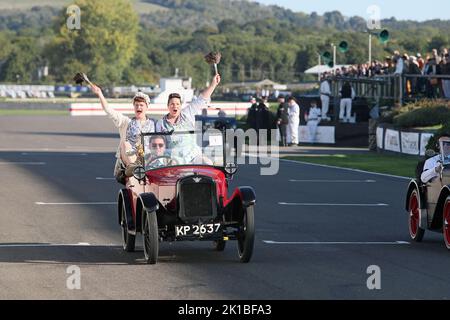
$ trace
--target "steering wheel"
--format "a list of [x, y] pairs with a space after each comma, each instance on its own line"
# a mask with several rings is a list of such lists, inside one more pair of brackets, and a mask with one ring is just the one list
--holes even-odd
[[148, 166], [152, 166], [153, 163], [161, 159], [164, 159], [163, 164], [166, 166], [170, 166], [177, 165], [179, 164], [177, 160], [174, 159], [169, 156], [159, 156], [151, 160], [148, 164]]

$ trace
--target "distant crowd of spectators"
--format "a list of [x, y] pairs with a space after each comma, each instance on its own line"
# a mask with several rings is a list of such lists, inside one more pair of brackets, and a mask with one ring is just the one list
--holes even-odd
[[381, 61], [375, 60], [370, 63], [349, 66], [340, 68], [335, 71], [335, 76], [354, 77], [374, 77], [382, 75], [408, 75], [405, 85], [406, 94], [411, 95], [421, 94], [429, 98], [450, 98], [450, 80], [442, 80], [437, 78], [425, 77], [420, 76], [447, 75], [450, 77], [450, 58], [448, 49], [445, 48], [440, 51], [433, 49], [431, 54], [426, 55], [425, 58], [419, 53], [412, 55], [405, 53], [402, 56], [399, 51], [395, 51], [393, 56], [386, 57], [385, 61]]

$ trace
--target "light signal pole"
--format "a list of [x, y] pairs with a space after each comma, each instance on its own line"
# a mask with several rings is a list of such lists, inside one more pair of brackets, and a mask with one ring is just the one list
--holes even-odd
[[390, 36], [389, 31], [385, 29], [380, 32], [377, 32], [370, 30], [365, 31], [369, 34], [369, 63], [373, 62], [372, 61], [372, 36], [377, 36], [380, 40], [381, 43], [384, 44], [389, 41]]
[[336, 60], [337, 58], [336, 47], [337, 49], [336, 45], [333, 44], [335, 43], [331, 43], [331, 45], [333, 48], [333, 73], [334, 75], [336, 71], [335, 67], [337, 64]]

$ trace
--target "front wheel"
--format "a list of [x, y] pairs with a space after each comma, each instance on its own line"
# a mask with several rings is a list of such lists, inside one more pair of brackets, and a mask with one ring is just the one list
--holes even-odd
[[449, 249], [450, 251], [450, 225], [449, 227], [450, 219], [450, 196], [448, 196], [445, 202], [443, 214], [443, 231], [445, 244], [448, 250]]
[[255, 232], [254, 210], [254, 206], [251, 206], [244, 209], [244, 215], [242, 224], [237, 237], [238, 243], [238, 251], [240, 262], [244, 263], [248, 263], [252, 256], [254, 244]]
[[425, 231], [424, 229], [420, 228], [420, 208], [419, 195], [417, 189], [414, 189], [410, 195], [408, 211], [409, 215], [408, 221], [409, 227], [409, 231], [411, 239], [417, 242], [421, 242], [423, 238]]
[[121, 217], [122, 238], [122, 242], [124, 251], [129, 252], [134, 252], [135, 250], [135, 235], [130, 234], [128, 231], [128, 226], [126, 218], [125, 204], [124, 202], [122, 206]]
[[157, 219], [155, 212], [148, 212], [144, 210], [142, 214], [144, 218], [143, 225], [143, 241], [144, 253], [145, 261], [149, 264], [156, 264], [159, 252], [159, 239]]

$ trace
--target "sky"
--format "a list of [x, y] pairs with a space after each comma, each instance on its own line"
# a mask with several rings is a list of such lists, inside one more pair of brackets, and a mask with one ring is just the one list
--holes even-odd
[[296, 12], [300, 12], [310, 13], [315, 11], [320, 14], [329, 11], [337, 10], [346, 16], [360, 16], [366, 19], [370, 17], [367, 11], [369, 6], [376, 5], [380, 8], [381, 18], [387, 18], [394, 17], [398, 20], [407, 20], [405, 19], [420, 21], [435, 19], [450, 20], [450, 0], [411, 0], [407, 1], [403, 0], [322, 0], [256, 0], [260, 3], [270, 5], [276, 5], [290, 9]]

